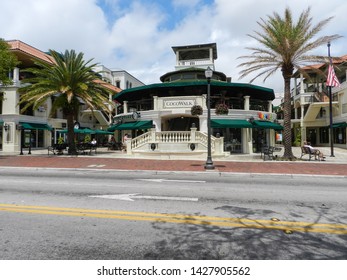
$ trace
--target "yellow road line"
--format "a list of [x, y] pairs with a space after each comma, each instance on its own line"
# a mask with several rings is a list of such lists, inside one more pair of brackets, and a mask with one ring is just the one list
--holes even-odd
[[279, 221], [238, 218], [203, 216], [175, 214], [168, 214], [141, 212], [118, 211], [112, 210], [87, 209], [77, 208], [67, 208], [43, 206], [22, 205], [0, 204], [0, 211], [8, 212], [25, 213], [52, 215], [61, 215], [66, 216], [85, 217], [139, 221], [144, 221], [161, 222], [187, 224], [206, 225], [224, 227], [252, 228], [261, 229], [284, 230], [308, 232], [339, 234], [347, 234], [347, 224], [322, 224], [310, 222]]

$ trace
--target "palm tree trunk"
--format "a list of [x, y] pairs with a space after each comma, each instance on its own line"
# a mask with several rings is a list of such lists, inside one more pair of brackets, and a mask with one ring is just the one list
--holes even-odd
[[284, 153], [283, 157], [288, 160], [291, 160], [295, 158], [292, 152], [292, 141], [291, 120], [291, 103], [290, 82], [290, 77], [286, 76], [284, 78], [284, 102], [283, 106], [284, 114], [284, 123], [283, 128], [284, 126], [283, 135]]
[[77, 153], [75, 140], [74, 125], [74, 115], [73, 113], [71, 114], [67, 114], [67, 122], [68, 134], [68, 138], [69, 154], [76, 155]]

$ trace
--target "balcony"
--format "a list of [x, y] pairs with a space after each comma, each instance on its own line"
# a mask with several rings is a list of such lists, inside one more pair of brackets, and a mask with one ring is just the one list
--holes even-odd
[[214, 67], [213, 61], [212, 61], [209, 59], [196, 59], [192, 60], [181, 60], [177, 61], [176, 68], [175, 66], [176, 70], [178, 70], [192, 67], [203, 68], [207, 68], [207, 66], [210, 66], [211, 68], [215, 68]]

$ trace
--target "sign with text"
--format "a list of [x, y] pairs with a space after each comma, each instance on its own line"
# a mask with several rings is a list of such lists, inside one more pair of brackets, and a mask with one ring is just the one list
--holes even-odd
[[190, 108], [195, 104], [195, 100], [191, 99], [182, 99], [178, 100], [164, 100], [164, 104], [163, 102], [164, 108]]

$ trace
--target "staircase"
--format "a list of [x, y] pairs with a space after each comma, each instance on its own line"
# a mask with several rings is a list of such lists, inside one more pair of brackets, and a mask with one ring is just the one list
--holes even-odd
[[[199, 131], [195, 128], [191, 128], [191, 131], [172, 131], [156, 132], [154, 128], [148, 132], [128, 141], [127, 144], [127, 154], [148, 154], [165, 155], [169, 154], [174, 155], [183, 155], [187, 156], [207, 153], [207, 134]], [[225, 156], [224, 147], [224, 138], [222, 137], [218, 138], [211, 136], [211, 145], [212, 155], [217, 156]]]

